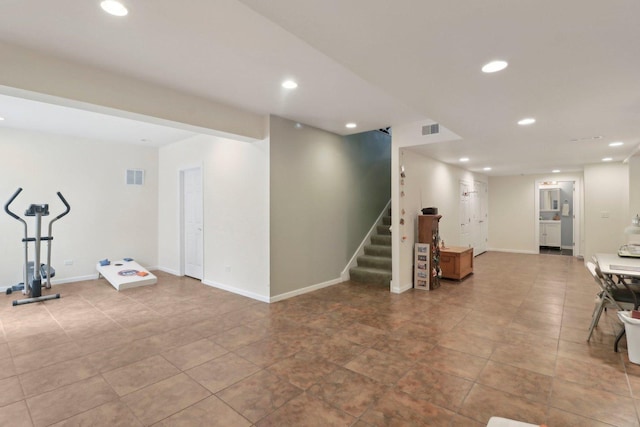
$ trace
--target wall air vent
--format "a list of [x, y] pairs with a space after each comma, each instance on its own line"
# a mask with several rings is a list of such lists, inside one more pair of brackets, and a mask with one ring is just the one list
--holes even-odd
[[144, 170], [140, 169], [128, 169], [126, 172], [126, 184], [129, 185], [143, 185], [144, 183]]
[[422, 134], [423, 136], [440, 133], [439, 132], [439, 123], [434, 123], [436, 124], [426, 125], [422, 127]]

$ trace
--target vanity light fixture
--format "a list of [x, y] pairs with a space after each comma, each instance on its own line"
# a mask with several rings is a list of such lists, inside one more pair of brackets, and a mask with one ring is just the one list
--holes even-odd
[[287, 80], [282, 83], [282, 87], [288, 89], [294, 89], [298, 87], [298, 85], [295, 81], [291, 80]]
[[490, 171], [493, 169], [490, 167], [484, 167], [483, 170], [486, 171]]
[[615, 141], [617, 142], [612, 142], [608, 144], [611, 147], [616, 147], [624, 145], [624, 142], [620, 141]]
[[559, 169], [556, 169], [552, 170], [552, 173], [560, 173], [560, 170]]
[[468, 162], [469, 160], [469, 158], [467, 157], [463, 157], [458, 160], [461, 162]]
[[601, 161], [605, 162], [609, 162], [613, 160], [611, 157], [606, 157], [601, 159], [603, 160]]
[[482, 71], [485, 73], [492, 73], [500, 71], [505, 69], [508, 65], [509, 64], [505, 61], [501, 60], [495, 60], [486, 64], [482, 67]]
[[348, 123], [344, 126], [347, 128], [352, 129], [357, 127], [357, 124], [352, 122], [350, 123]]
[[114, 0], [103, 0], [100, 4], [101, 8], [106, 12], [112, 15], [120, 17], [128, 15], [128, 10], [121, 2]]
[[536, 122], [537, 121], [533, 118], [524, 118], [520, 120], [517, 123], [522, 126], [530, 125]]
[[599, 135], [595, 136], [587, 137], [575, 138], [571, 138], [570, 141], [573, 142], [583, 141], [592, 140], [596, 140], [601, 139], [604, 137], [602, 136]]

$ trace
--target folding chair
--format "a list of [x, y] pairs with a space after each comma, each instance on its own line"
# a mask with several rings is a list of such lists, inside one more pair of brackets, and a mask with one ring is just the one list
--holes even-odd
[[[625, 298], [631, 301], [624, 301], [632, 304], [632, 310], [638, 310], [640, 305], [640, 289], [636, 286], [632, 289], [631, 285], [637, 285], [638, 283], [633, 280], [631, 284], [627, 282], [630, 278], [623, 276], [619, 276], [618, 279], [620, 284], [622, 284], [627, 292], [625, 294]], [[623, 326], [620, 331], [617, 335], [614, 344], [614, 351], [618, 353], [618, 346], [621, 339], [626, 333], [626, 329], [623, 324]]]
[[598, 324], [602, 313], [607, 308], [612, 307], [621, 310], [634, 308], [636, 301], [636, 295], [631, 290], [626, 287], [620, 287], [609, 277], [602, 274], [598, 266], [593, 262], [589, 261], [586, 266], [601, 290], [596, 297], [596, 303], [592, 315], [592, 319], [589, 330], [587, 341], [589, 341], [595, 328]]

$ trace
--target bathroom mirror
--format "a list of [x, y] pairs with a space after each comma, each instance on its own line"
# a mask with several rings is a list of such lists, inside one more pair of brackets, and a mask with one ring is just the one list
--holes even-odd
[[540, 189], [540, 211], [560, 211], [560, 192], [559, 188], [553, 188], [549, 189]]

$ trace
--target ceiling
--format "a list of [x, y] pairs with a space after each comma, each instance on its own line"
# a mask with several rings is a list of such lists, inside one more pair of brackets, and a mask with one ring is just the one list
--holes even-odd
[[[187, 3], [165, 0], [123, 0], [131, 13], [120, 19], [103, 13], [97, 0], [0, 0], [0, 41], [77, 62], [263, 114], [273, 114], [340, 134], [345, 134], [409, 123], [439, 123], [452, 138], [422, 137], [417, 130], [412, 150], [477, 172], [490, 165], [489, 175], [504, 175], [576, 171], [607, 156], [619, 162], [634, 154], [640, 142], [640, 42], [640, 4], [637, 0], [583, 1], [526, 1], [486, 0], [479, 2], [397, 0], [304, 0], [191, 0]], [[46, 132], [46, 124], [57, 113], [53, 131], [80, 135], [88, 129], [78, 129], [79, 120], [74, 111], [47, 111], [46, 105], [19, 107], [30, 112], [30, 119], [17, 126], [10, 115], [19, 111], [14, 97], [0, 97], [0, 126], [33, 127]], [[189, 133], [146, 123], [147, 129], [131, 134], [111, 135], [112, 141], [161, 144], [186, 137]], [[496, 58], [509, 61], [508, 69], [491, 75], [480, 72], [481, 65]], [[286, 78], [294, 78], [300, 87], [286, 92], [279, 84]], [[119, 127], [112, 120], [127, 120], [102, 115], [105, 132]], [[523, 117], [536, 117], [536, 123], [525, 128], [515, 123]], [[346, 122], [358, 122], [356, 130], [345, 129]], [[624, 145], [614, 148], [607, 146], [611, 141], [624, 141]], [[89, 127], [95, 132], [101, 125], [98, 119]], [[469, 157], [468, 163], [459, 164], [460, 157]]]

